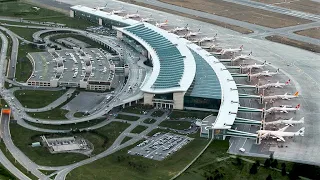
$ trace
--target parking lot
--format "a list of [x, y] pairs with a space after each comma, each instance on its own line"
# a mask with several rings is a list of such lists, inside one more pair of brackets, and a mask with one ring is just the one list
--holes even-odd
[[160, 161], [179, 150], [181, 148], [188, 143], [194, 139], [189, 137], [170, 133], [163, 134], [159, 132], [158, 132], [132, 149], [128, 151], [128, 154], [135, 155], [143, 156], [143, 157]]

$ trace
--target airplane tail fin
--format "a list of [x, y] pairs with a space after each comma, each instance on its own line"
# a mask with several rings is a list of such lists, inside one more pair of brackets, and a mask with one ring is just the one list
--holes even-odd
[[297, 97], [298, 97], [299, 93], [298, 91], [296, 92], [295, 92], [294, 96]]
[[280, 69], [278, 68], [276, 72], [277, 73], [279, 73]]
[[304, 117], [302, 117], [299, 121], [302, 123], [304, 123]]
[[242, 46], [241, 44], [240, 49], [243, 50], [243, 45]]
[[250, 56], [252, 55], [252, 51], [247, 55]]
[[300, 104], [298, 104], [295, 108], [299, 110], [300, 108]]
[[198, 32], [200, 32], [200, 28], [199, 27]]
[[290, 78], [285, 84], [287, 85], [290, 84], [290, 80], [291, 82]]
[[304, 136], [305, 131], [305, 127], [302, 128], [295, 133], [294, 135], [297, 136]]
[[169, 20], [165, 20], [164, 24], [165, 22], [167, 25], [168, 21]]

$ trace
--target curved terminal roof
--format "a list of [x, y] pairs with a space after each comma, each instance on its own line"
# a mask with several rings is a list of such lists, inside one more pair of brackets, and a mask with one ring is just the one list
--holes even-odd
[[179, 37], [164, 30], [156, 27], [148, 23], [138, 23], [129, 27], [121, 28], [116, 28], [120, 31], [134, 39], [146, 48], [150, 55], [153, 63], [153, 69], [152, 73], [147, 81], [141, 89], [145, 92], [154, 93], [165, 93], [181, 91], [185, 92], [189, 88], [193, 81], [195, 75], [196, 69], [196, 65], [192, 54], [186, 45], [187, 41], [180, 39]]

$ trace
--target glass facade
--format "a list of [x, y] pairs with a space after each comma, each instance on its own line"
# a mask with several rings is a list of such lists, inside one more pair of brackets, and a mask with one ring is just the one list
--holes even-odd
[[218, 110], [220, 107], [221, 101], [220, 99], [206, 98], [201, 97], [185, 96], [184, 99], [184, 106], [187, 107], [201, 108], [210, 109], [214, 109]]

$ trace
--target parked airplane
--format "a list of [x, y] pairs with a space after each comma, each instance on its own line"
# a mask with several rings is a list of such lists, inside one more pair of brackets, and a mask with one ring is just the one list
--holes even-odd
[[279, 74], [279, 70], [278, 68], [276, 72], [270, 72], [269, 70], [260, 72], [259, 73], [251, 74], [249, 75], [252, 77], [262, 77], [260, 76], [272, 77], [274, 75]]
[[194, 43], [200, 43], [210, 41], [215, 41], [216, 39], [215, 35], [214, 37], [206, 37], [192, 41]]
[[[223, 55], [227, 53], [232, 53], [241, 52], [243, 50], [243, 46], [242, 44], [239, 48], [235, 48], [223, 49], [219, 52], [214, 52], [211, 54], [222, 55]], [[251, 55], [250, 53], [249, 55]]]
[[191, 29], [187, 26], [189, 25], [187, 23], [186, 26], [182, 27], [177, 27], [169, 31], [169, 32], [174, 33], [181, 31], [188, 31]]
[[264, 99], [278, 99], [289, 100], [293, 98], [295, 98], [299, 96], [299, 92], [295, 92], [293, 95], [289, 95], [286, 93], [283, 95], [276, 95], [268, 96], [264, 96]]
[[125, 12], [124, 8], [123, 7], [119, 10], [114, 10], [110, 13], [115, 14], [120, 14]]
[[102, 7], [97, 7], [93, 9], [99, 10], [102, 10], [107, 8], [107, 4], [104, 4], [106, 5]]
[[297, 106], [293, 108], [294, 107], [288, 107], [288, 105], [284, 105], [279, 107], [272, 107], [264, 111], [268, 113], [279, 112], [287, 113], [291, 111], [295, 112], [300, 109], [300, 104], [297, 105]]
[[267, 62], [266, 61], [262, 64], [257, 64], [257, 63], [250, 65], [241, 65], [240, 64], [241, 68], [246, 69], [262, 69], [265, 65], [266, 67]]
[[128, 14], [124, 17], [127, 18], [139, 18], [140, 16], [140, 14], [138, 14], [138, 10], [135, 14]]
[[281, 141], [285, 142], [284, 136], [285, 137], [302, 136], [304, 136], [305, 128], [305, 127], [302, 128], [296, 132], [283, 132], [290, 126], [287, 126], [283, 128], [278, 130], [279, 131], [262, 130], [258, 130], [257, 132], [259, 137], [261, 138], [265, 138], [270, 136], [271, 137], [275, 139], [277, 139], [277, 141]]
[[299, 120], [293, 120], [293, 118], [287, 119], [289, 120], [280, 120], [282, 119], [270, 122], [264, 122], [265, 125], [270, 125], [281, 124], [285, 124], [287, 126], [294, 126], [294, 124], [303, 124], [304, 122], [304, 117]]
[[148, 18], [141, 18], [140, 21], [143, 22], [147, 22], [154, 21], [154, 19], [150, 17], [153, 17], [151, 16]]
[[168, 22], [168, 20], [166, 20], [166, 21], [162, 23], [158, 23], [157, 21], [156, 26], [157, 27], [162, 27], [167, 26]]
[[271, 87], [283, 88], [283, 86], [289, 85], [291, 80], [290, 79], [286, 82], [285, 83], [281, 83], [278, 81], [275, 83], [270, 83], [262, 85], [259, 86], [260, 89], [267, 89]]
[[184, 38], [188, 38], [193, 36], [197, 36], [197, 35], [201, 34], [200, 29], [198, 31], [194, 32], [190, 31], [190, 32], [184, 35], [180, 36], [180, 37]]
[[208, 46], [201, 46], [201, 48], [210, 50], [215, 48], [218, 47], [214, 44], [212, 44]]

